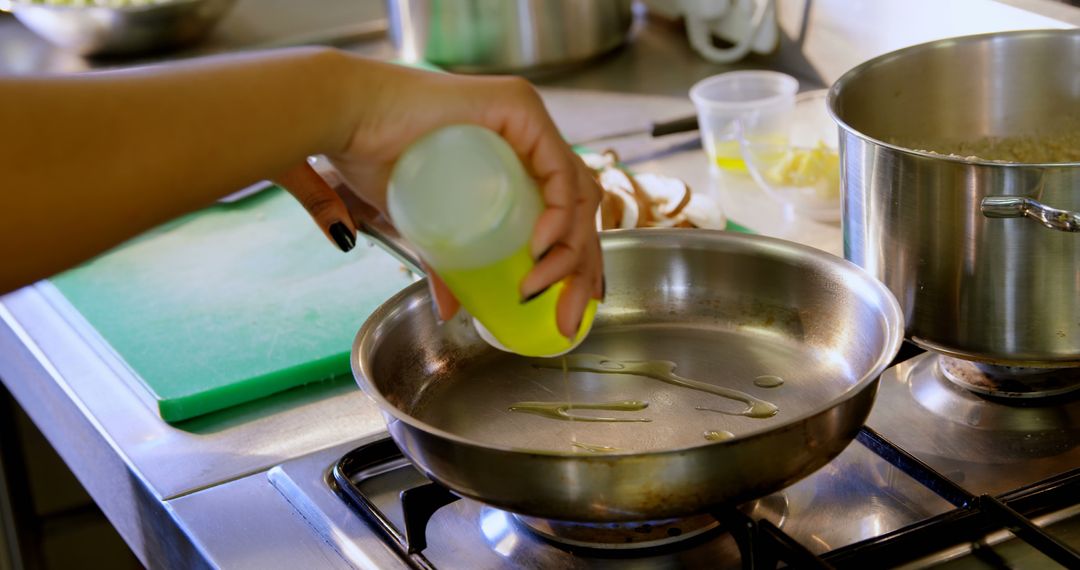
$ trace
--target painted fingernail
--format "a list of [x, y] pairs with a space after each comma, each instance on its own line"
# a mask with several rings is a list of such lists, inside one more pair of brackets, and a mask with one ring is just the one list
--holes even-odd
[[550, 286], [549, 286], [526, 297], [522, 298], [521, 305], [527, 303], [535, 299], [541, 295], [548, 290]]
[[551, 245], [540, 254], [536, 259], [537, 263], [543, 260], [548, 254], [550, 254], [554, 247], [554, 245]]
[[343, 222], [337, 222], [329, 227], [329, 232], [338, 247], [344, 252], [350, 251], [355, 245], [355, 237]]

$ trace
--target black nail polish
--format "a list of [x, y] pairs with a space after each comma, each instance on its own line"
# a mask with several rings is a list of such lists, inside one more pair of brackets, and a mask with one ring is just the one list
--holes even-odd
[[355, 245], [355, 237], [349, 230], [345, 224], [341, 222], [337, 222], [329, 227], [329, 233], [339, 248], [344, 252], [350, 251]]
[[521, 304], [527, 303], [535, 299], [541, 295], [548, 290], [550, 286], [549, 286], [526, 297], [521, 300]]

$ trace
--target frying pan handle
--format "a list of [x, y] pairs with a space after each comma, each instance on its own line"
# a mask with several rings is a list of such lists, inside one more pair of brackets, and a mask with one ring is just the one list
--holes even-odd
[[1031, 198], [1010, 196], [991, 196], [983, 199], [981, 203], [981, 210], [984, 216], [991, 218], [1013, 218], [1026, 217], [1034, 220], [1051, 229], [1068, 232], [1080, 232], [1080, 213], [1053, 208]]
[[401, 262], [413, 273], [422, 276], [427, 275], [420, 257], [412, 248], [411, 245], [400, 236], [396, 230], [383, 214], [373, 207], [365, 203], [351, 205], [354, 220], [360, 233], [364, 234]]
[[391, 223], [378, 209], [361, 199], [346, 186], [341, 177], [325, 157], [321, 156], [308, 157], [308, 163], [327, 183], [343, 201], [352, 215], [354, 223], [361, 234], [364, 234], [401, 262], [416, 275], [426, 276], [421, 257], [398, 233]]

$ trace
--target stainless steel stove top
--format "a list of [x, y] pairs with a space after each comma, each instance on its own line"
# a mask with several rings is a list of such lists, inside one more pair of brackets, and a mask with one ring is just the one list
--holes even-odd
[[961, 389], [941, 375], [936, 355], [921, 354], [886, 370], [868, 426], [842, 454], [819, 471], [784, 490], [735, 509], [721, 509], [694, 522], [672, 521], [640, 525], [598, 525], [594, 528], [555, 528], [527, 520], [469, 499], [459, 499], [421, 475], [386, 438], [349, 453], [331, 470], [328, 481], [357, 518], [376, 529], [408, 566], [424, 568], [775, 568], [778, 559], [796, 567], [824, 564], [828, 567], [928, 566], [959, 564], [966, 558], [991, 567], [1013, 564], [1052, 564], [1052, 558], [1072, 564], [1080, 535], [1080, 398], [1019, 403], [989, 400]]
[[1063, 397], [1036, 401], [988, 399], [964, 390], [945, 378], [940, 368], [943, 358], [933, 354], [925, 354], [893, 366], [882, 375], [877, 400], [867, 423], [896, 444], [974, 494], [1001, 494], [1048, 478], [1080, 466], [1080, 398], [1074, 393]]

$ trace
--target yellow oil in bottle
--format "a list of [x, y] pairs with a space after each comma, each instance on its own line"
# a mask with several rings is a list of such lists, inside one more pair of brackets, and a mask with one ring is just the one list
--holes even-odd
[[438, 274], [474, 319], [480, 336], [494, 347], [525, 356], [556, 356], [575, 347], [590, 328], [598, 303], [590, 301], [574, 339], [566, 338], [557, 330], [556, 307], [565, 283], [556, 283], [535, 299], [522, 303], [519, 286], [534, 266], [527, 245], [546, 206], [540, 189], [509, 144], [493, 131], [474, 125], [449, 125], [419, 138], [400, 156], [391, 174], [387, 191], [387, 208], [397, 230], [413, 245], [426, 263]]
[[485, 266], [466, 269], [443, 269], [439, 275], [458, 298], [464, 308], [482, 324], [506, 349], [524, 356], [548, 356], [564, 352], [572, 348], [590, 328], [597, 309], [597, 301], [590, 299], [576, 337], [573, 342], [559, 332], [556, 320], [556, 307], [559, 296], [565, 285], [561, 282], [549, 287], [543, 294], [523, 304], [517, 287], [508, 287], [507, 283], [519, 283], [534, 265], [527, 245], [502, 260]]

